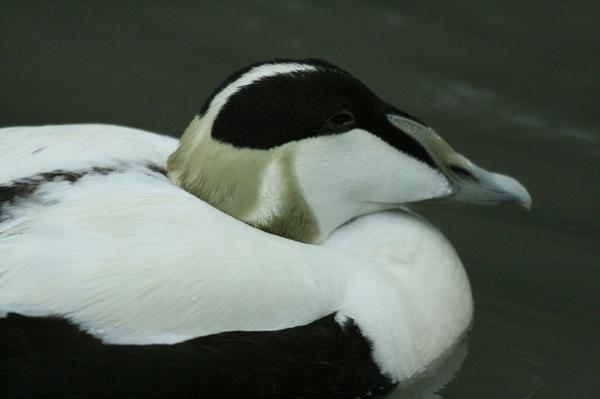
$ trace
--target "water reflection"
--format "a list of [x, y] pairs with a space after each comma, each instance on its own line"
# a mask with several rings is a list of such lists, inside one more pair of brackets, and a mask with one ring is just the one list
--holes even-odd
[[458, 343], [445, 357], [437, 367], [428, 375], [423, 377], [407, 386], [400, 386], [386, 396], [387, 399], [439, 399], [443, 397], [438, 392], [454, 378], [459, 371], [468, 353], [468, 343], [466, 338]]

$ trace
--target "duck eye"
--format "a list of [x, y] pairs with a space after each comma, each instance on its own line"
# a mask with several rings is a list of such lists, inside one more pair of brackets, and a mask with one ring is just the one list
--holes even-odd
[[353, 125], [355, 121], [354, 115], [350, 112], [344, 110], [330, 117], [327, 121], [332, 125], [338, 127], [345, 127]]

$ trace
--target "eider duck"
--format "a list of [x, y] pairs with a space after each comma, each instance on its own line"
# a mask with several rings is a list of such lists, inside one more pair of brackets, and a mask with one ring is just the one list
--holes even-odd
[[347, 72], [325, 61], [311, 59], [263, 61], [232, 74], [210, 97], [179, 140], [136, 129], [103, 124], [0, 128], [0, 389], [0, 393], [19, 394], [32, 389], [62, 397], [79, 396], [294, 397], [362, 397], [420, 375], [459, 340], [471, 322], [473, 306], [468, 277], [452, 246], [437, 229], [405, 207], [418, 201], [443, 200], [487, 204], [514, 202], [530, 207], [531, 199], [525, 188], [513, 178], [486, 171], [459, 154], [422, 121], [381, 100], [371, 90]]

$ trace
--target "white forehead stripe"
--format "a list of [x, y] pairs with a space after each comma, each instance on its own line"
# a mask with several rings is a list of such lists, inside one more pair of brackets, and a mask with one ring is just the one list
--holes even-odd
[[315, 66], [296, 63], [281, 63], [279, 64], [264, 64], [254, 67], [224, 88], [213, 98], [206, 113], [202, 118], [214, 119], [229, 99], [229, 98], [243, 87], [251, 84], [261, 79], [277, 75], [308, 71], [314, 71], [318, 70]]
[[205, 114], [199, 116], [201, 121], [198, 131], [194, 138], [192, 145], [194, 146], [198, 144], [206, 133], [212, 130], [213, 123], [219, 113], [230, 97], [244, 87], [264, 78], [278, 75], [309, 71], [316, 71], [318, 67], [311, 65], [296, 63], [281, 63], [277, 64], [264, 64], [254, 67], [224, 88], [213, 98]]

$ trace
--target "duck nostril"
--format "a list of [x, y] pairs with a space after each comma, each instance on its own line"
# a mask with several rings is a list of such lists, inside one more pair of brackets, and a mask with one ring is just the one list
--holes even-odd
[[459, 166], [454, 165], [450, 165], [450, 170], [461, 179], [470, 181], [477, 182], [479, 181], [472, 173], [463, 168]]

